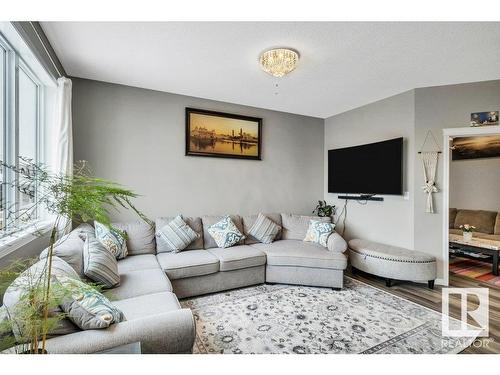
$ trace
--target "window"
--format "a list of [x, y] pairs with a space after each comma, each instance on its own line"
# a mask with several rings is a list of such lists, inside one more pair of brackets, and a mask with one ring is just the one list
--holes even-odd
[[[16, 51], [5, 37], [0, 33], [0, 159], [10, 165], [18, 165], [27, 159], [36, 163], [40, 162], [41, 121], [42, 123], [41, 107], [43, 92], [43, 86], [32, 69]], [[26, 209], [36, 207], [37, 188], [28, 184], [6, 168], [0, 168], [1, 189], [0, 194], [0, 238], [22, 229], [38, 220], [40, 213], [36, 210], [29, 209], [29, 215]]]

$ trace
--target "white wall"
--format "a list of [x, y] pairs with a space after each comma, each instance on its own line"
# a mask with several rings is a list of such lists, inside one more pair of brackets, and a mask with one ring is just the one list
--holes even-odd
[[500, 211], [500, 158], [487, 158], [483, 159], [476, 159], [451, 161], [450, 168], [450, 207], [469, 209], [477, 209], [495, 211]]
[[[227, 213], [247, 214], [263, 211], [310, 213], [318, 199], [323, 198], [323, 163], [324, 129], [323, 120], [319, 119], [142, 89], [81, 79], [73, 79], [73, 115], [75, 160], [84, 159], [89, 161], [96, 175], [116, 181], [143, 195], [137, 201], [137, 206], [152, 218], [162, 215], [174, 215], [180, 213], [187, 215], [220, 214]], [[263, 118], [262, 151], [262, 161], [213, 158], [185, 156], [185, 107], [191, 107], [254, 116]], [[124, 219], [133, 215], [128, 213], [118, 217]]]
[[414, 128], [414, 92], [413, 90], [325, 119], [325, 199], [329, 202], [335, 204], [339, 214], [344, 203], [337, 198], [338, 194], [329, 194], [327, 187], [328, 182], [327, 163], [329, 149], [359, 145], [404, 136], [404, 190], [408, 192], [407, 200], [402, 196], [384, 196], [384, 202], [367, 201], [366, 205], [362, 205], [355, 201], [349, 201], [345, 235], [346, 239], [361, 238], [409, 248], [413, 248], [413, 187], [414, 169], [412, 156], [414, 148], [413, 138]]

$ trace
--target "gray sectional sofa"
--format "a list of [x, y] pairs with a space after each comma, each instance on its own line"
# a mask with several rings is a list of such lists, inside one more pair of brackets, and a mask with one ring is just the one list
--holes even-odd
[[[211, 216], [183, 218], [201, 237], [180, 253], [168, 253], [162, 240], [155, 232], [172, 219], [167, 217], [156, 219], [156, 229], [142, 222], [117, 223], [113, 225], [126, 231], [128, 236], [127, 243], [129, 255], [118, 263], [121, 279], [120, 286], [108, 291], [114, 304], [123, 311], [127, 321], [116, 324], [105, 330], [82, 331], [49, 339], [47, 347], [50, 353], [92, 353], [135, 342], [141, 342], [143, 353], [187, 353], [191, 351], [195, 340], [195, 323], [190, 309], [181, 309], [178, 299], [268, 282], [339, 288], [343, 286], [343, 272], [347, 265], [347, 257], [344, 253], [348, 246], [339, 234], [333, 233], [329, 238], [327, 248], [303, 241], [311, 218], [319, 219], [315, 217], [286, 214], [265, 214], [283, 228], [272, 244], [261, 244], [247, 233], [258, 215], [243, 216], [233, 215], [232, 219], [238, 229], [248, 237], [238, 245], [224, 249], [219, 249], [207, 231], [208, 227], [220, 220], [223, 216]], [[54, 254], [66, 261], [81, 274], [82, 261], [74, 243], [70, 250], [58, 247]], [[70, 234], [75, 240], [85, 237], [85, 231], [93, 229], [86, 224], [77, 228]], [[329, 217], [320, 219], [329, 221]]]

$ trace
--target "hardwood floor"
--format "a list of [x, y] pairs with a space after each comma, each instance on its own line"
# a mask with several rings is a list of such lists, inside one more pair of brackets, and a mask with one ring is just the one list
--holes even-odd
[[[487, 354], [500, 353], [500, 289], [488, 284], [472, 279], [450, 274], [450, 287], [463, 287], [471, 288], [484, 287], [489, 288], [489, 337], [478, 339], [468, 348], [461, 353], [471, 354]], [[429, 289], [426, 284], [422, 284], [400, 281], [393, 281], [391, 288], [385, 286], [385, 279], [364, 273], [360, 271], [356, 271], [354, 275], [349, 269], [346, 273], [349, 276], [393, 294], [437, 311], [441, 312], [441, 287], [436, 285], [433, 290]], [[450, 308], [450, 315], [456, 318], [460, 318], [460, 299], [452, 297]], [[469, 310], [473, 310], [473, 306], [477, 306], [477, 301], [472, 300], [468, 301]]]

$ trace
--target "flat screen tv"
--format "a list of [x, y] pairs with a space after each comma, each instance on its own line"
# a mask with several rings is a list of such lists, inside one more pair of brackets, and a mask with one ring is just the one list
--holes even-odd
[[351, 147], [329, 150], [328, 153], [328, 191], [331, 193], [347, 193], [369, 195], [381, 194], [386, 195], [403, 195], [402, 181], [403, 147], [403, 138], [397, 138], [380, 142]]

